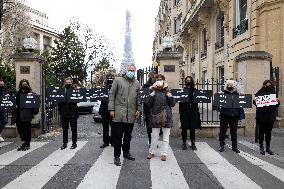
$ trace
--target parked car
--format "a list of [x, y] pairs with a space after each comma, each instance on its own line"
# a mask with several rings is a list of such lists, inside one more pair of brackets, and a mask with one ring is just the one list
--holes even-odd
[[88, 97], [87, 97], [87, 101], [85, 102], [81, 102], [77, 103], [78, 108], [79, 112], [92, 113], [93, 109], [94, 106], [96, 102], [90, 102], [90, 98]]
[[101, 102], [99, 101], [97, 102], [95, 102], [95, 103], [92, 110], [93, 116], [94, 121], [97, 122], [101, 122], [102, 120], [102, 118], [100, 114], [99, 115], [99, 110]]

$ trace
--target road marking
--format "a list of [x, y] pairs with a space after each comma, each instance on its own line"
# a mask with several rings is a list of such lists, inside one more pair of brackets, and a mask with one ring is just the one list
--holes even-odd
[[189, 189], [189, 187], [179, 166], [173, 152], [171, 148], [169, 146], [168, 150], [167, 161], [162, 161], [160, 160], [160, 156], [157, 154], [155, 154], [155, 157], [150, 160], [151, 177], [152, 183], [152, 189], [164, 189], [168, 188], [175, 189]]
[[30, 153], [35, 150], [41, 147], [46, 144], [48, 143], [46, 142], [31, 142], [30, 150], [24, 151], [17, 151], [17, 149], [15, 149], [6, 153], [0, 155], [0, 169], [1, 169], [7, 165], [11, 164], [13, 162], [29, 153]]
[[[269, 163], [258, 158], [254, 156], [244, 152], [240, 150], [240, 151], [239, 155], [244, 158], [251, 163], [256, 166], [257, 166], [262, 169], [269, 173], [275, 177], [283, 182], [284, 182], [284, 169], [281, 168]], [[232, 146], [228, 145], [226, 146], [230, 147]]]
[[[97, 160], [87, 173], [82, 181], [77, 188], [78, 189], [104, 189], [106, 188], [111, 189], [115, 189], [118, 181], [121, 169], [121, 166], [118, 166], [114, 165], [113, 160], [114, 160], [113, 155], [113, 148], [108, 147], [104, 149], [104, 150]], [[121, 158], [121, 163], [123, 163], [123, 158]]]
[[0, 148], [10, 144], [13, 142], [1, 142], [0, 144]]
[[202, 142], [197, 142], [196, 145], [198, 150], [193, 152], [197, 153], [196, 154], [200, 159], [208, 168], [213, 174], [216, 178], [221, 184], [224, 188], [233, 189], [240, 189], [238, 188], [247, 189], [260, 189], [261, 187], [259, 186], [243, 173], [239, 170], [233, 165], [231, 164], [224, 158], [207, 144], [208, 143]]
[[70, 159], [88, 142], [86, 141], [78, 141], [77, 143], [78, 147], [77, 148], [72, 150], [68, 148], [64, 150], [59, 149], [54, 152], [38, 164], [26, 172], [21, 175], [17, 178], [9, 183], [3, 188], [8, 189], [12, 189], [16, 188], [21, 189], [38, 189], [43, 187]]
[[[246, 141], [239, 141], [239, 143], [259, 153], [260, 151], [259, 146], [250, 142]], [[284, 158], [276, 154], [272, 156], [266, 153], [265, 156], [271, 158], [272, 158], [279, 161], [279, 162], [284, 163]]]

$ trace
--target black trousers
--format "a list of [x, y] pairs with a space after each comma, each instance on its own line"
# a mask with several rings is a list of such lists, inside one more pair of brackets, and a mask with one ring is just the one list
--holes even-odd
[[238, 118], [228, 118], [220, 117], [220, 130], [219, 137], [220, 145], [225, 145], [225, 142], [226, 134], [228, 126], [230, 127], [230, 133], [231, 137], [232, 145], [233, 148], [237, 148], [237, 134]]
[[260, 146], [262, 146], [263, 148], [264, 134], [265, 136], [266, 145], [269, 149], [270, 145], [271, 137], [271, 133], [273, 126], [273, 124], [275, 123], [267, 121], [269, 122], [258, 122], [259, 126], [259, 142]]
[[71, 117], [61, 116], [61, 119], [63, 131], [63, 143], [68, 143], [68, 134], [69, 124], [70, 124], [72, 135], [72, 142], [75, 143], [77, 142], [77, 118], [75, 117]]
[[23, 141], [27, 143], [30, 143], [31, 141], [31, 121], [17, 121], [16, 124], [17, 129], [21, 139], [21, 141]]
[[149, 117], [151, 115], [148, 115], [148, 117], [145, 118], [145, 121], [147, 132], [149, 144], [151, 144], [151, 138], [152, 128], [150, 126], [150, 121]]
[[111, 122], [111, 120], [109, 116], [102, 116], [102, 120], [103, 132], [103, 143], [108, 144], [106, 145], [112, 144], [112, 134], [113, 130], [111, 128], [111, 136], [109, 133], [109, 129]]
[[[128, 123], [114, 122], [110, 125], [112, 125], [113, 135], [114, 154], [114, 157], [120, 157], [121, 153], [121, 147], [123, 151], [123, 153], [128, 153], [130, 150], [130, 144], [132, 136], [132, 133], [134, 125], [133, 123]], [[122, 142], [122, 137], [123, 139], [123, 145]]]
[[[183, 143], [186, 143], [187, 137], [187, 129], [186, 128], [182, 128], [182, 132], [181, 132]], [[195, 142], [195, 129], [190, 129], [190, 138], [191, 142]]]

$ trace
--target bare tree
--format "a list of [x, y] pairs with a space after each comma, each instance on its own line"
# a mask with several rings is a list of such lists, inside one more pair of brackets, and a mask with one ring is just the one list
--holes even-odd
[[26, 2], [23, 0], [4, 0], [3, 13], [4, 11], [2, 22], [2, 29], [0, 32], [0, 57], [1, 65], [5, 65], [12, 66], [11, 57], [12, 53], [13, 54], [22, 48], [22, 40], [30, 35], [31, 27], [31, 22], [24, 4]]

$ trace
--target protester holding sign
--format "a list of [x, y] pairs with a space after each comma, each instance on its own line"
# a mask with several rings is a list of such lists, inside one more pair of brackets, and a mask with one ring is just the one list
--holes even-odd
[[[4, 109], [0, 109], [0, 142], [4, 142], [5, 141], [1, 135], [2, 131], [5, 127], [5, 126], [7, 123], [7, 119], [5, 109], [3, 108]], [[0, 98], [3, 98], [5, 96], [4, 89], [5, 84], [3, 79], [1, 77], [0, 79]]]
[[[229, 124], [231, 137], [232, 145], [232, 150], [236, 152], [236, 153], [240, 153], [240, 152], [237, 147], [237, 130], [238, 122], [240, 115], [240, 108], [231, 107], [229, 108], [225, 107], [221, 107], [220, 110], [220, 129], [219, 138], [220, 144], [219, 151], [222, 152], [224, 151], [225, 142], [226, 134], [228, 126]], [[237, 92], [237, 82], [233, 80], [227, 80], [225, 85], [225, 89], [224, 94], [225, 94], [227, 99], [233, 102], [231, 103], [233, 104], [234, 95], [239, 95]]]
[[182, 149], [185, 150], [187, 149], [186, 141], [187, 139], [187, 130], [190, 130], [190, 134], [191, 146], [192, 150], [197, 150], [195, 143], [195, 129], [197, 129], [201, 127], [200, 113], [199, 112], [198, 103], [194, 103], [194, 95], [197, 91], [197, 89], [195, 89], [195, 86], [193, 78], [191, 76], [187, 76], [185, 79], [185, 83], [186, 85], [184, 89], [186, 89], [189, 91], [188, 102], [180, 102], [179, 105], [179, 109], [181, 125], [182, 133], [181, 131], [183, 143], [182, 145]]
[[35, 93], [32, 93], [32, 90], [29, 84], [29, 80], [24, 79], [22, 81], [21, 79], [19, 86], [19, 90], [16, 95], [17, 115], [16, 120], [16, 124], [18, 132], [23, 143], [22, 144], [17, 150], [20, 151], [25, 151], [30, 149], [31, 135], [31, 122], [35, 115], [39, 112], [39, 108], [35, 108], [21, 107], [21, 104], [25, 104], [22, 101], [21, 95], [29, 95], [27, 96], [35, 95]]
[[61, 147], [62, 150], [66, 148], [67, 147], [68, 139], [68, 134], [69, 124], [70, 124], [72, 135], [72, 144], [71, 149], [75, 149], [77, 146], [77, 119], [79, 118], [79, 114], [78, 109], [77, 102], [76, 102], [66, 98], [68, 98], [67, 91], [70, 90], [74, 89], [72, 84], [73, 82], [72, 78], [65, 78], [64, 82], [65, 84], [65, 93], [66, 101], [64, 102], [59, 102], [58, 104], [58, 108], [61, 119], [63, 131], [63, 144]]
[[[265, 134], [266, 148], [266, 152], [271, 155], [275, 154], [271, 151], [270, 147], [271, 137], [271, 133], [273, 126], [274, 122], [276, 119], [276, 114], [277, 108], [280, 104], [279, 100], [277, 99], [276, 98], [275, 89], [273, 85], [270, 80], [265, 80], [262, 87], [255, 95], [254, 104], [257, 106], [256, 111], [256, 120], [259, 126], [259, 137], [260, 153], [265, 156], [264, 145], [263, 147], [264, 136]], [[275, 98], [269, 98], [272, 97], [275, 96]]]
[[152, 141], [151, 145], [147, 159], [150, 159], [154, 157], [155, 152], [157, 148], [157, 144], [159, 136], [160, 129], [162, 128], [163, 134], [163, 143], [161, 147], [161, 157], [160, 157], [162, 161], [166, 161], [167, 157], [167, 154], [169, 143], [170, 128], [173, 127], [173, 122], [172, 117], [173, 117], [171, 108], [175, 106], [175, 101], [173, 97], [168, 88], [168, 84], [165, 81], [165, 77], [159, 73], [156, 77], [156, 81], [152, 87], [152, 92], [148, 98], [146, 103], [148, 108], [150, 108], [151, 112], [150, 119], [150, 125], [152, 128], [152, 136], [151, 134]]

